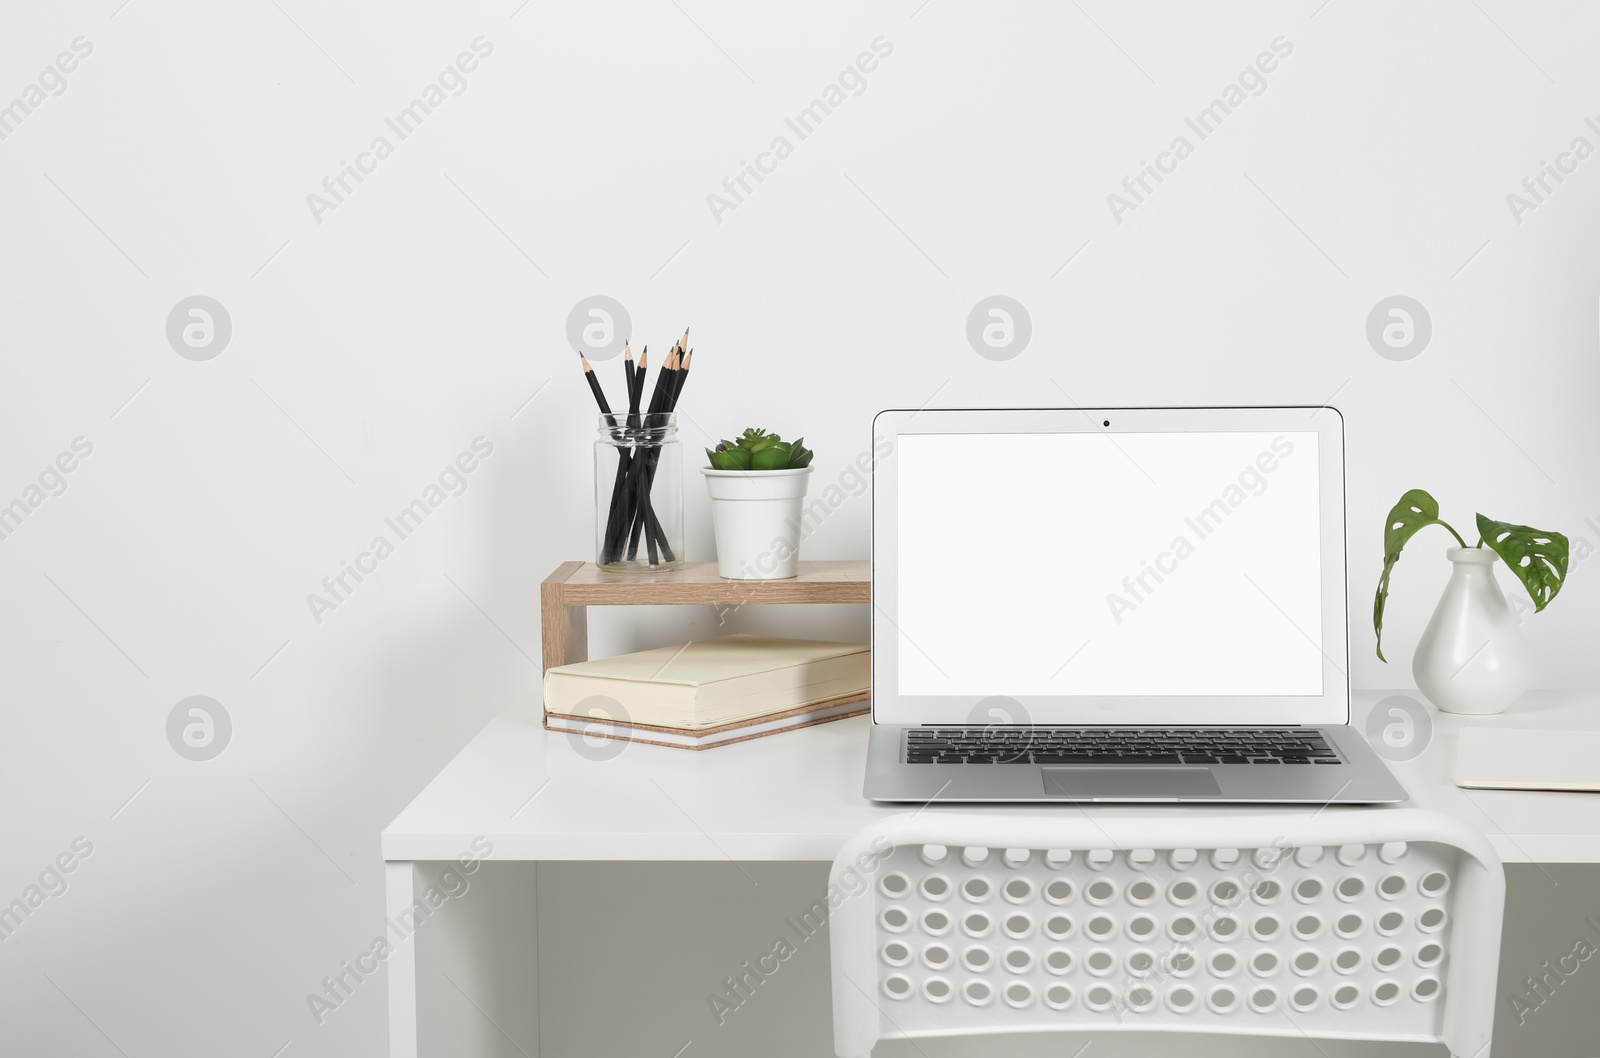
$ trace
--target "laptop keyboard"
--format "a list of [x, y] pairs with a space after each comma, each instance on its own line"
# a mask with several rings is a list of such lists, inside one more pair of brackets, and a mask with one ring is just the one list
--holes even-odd
[[1181, 729], [955, 728], [914, 728], [906, 730], [905, 762], [912, 764], [1216, 764], [1329, 765], [1341, 762], [1317, 730], [1288, 729], [1186, 728]]

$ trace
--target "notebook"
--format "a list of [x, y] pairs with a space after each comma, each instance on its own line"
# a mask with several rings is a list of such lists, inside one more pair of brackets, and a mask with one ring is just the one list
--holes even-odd
[[545, 713], [546, 729], [578, 736], [621, 740], [682, 749], [699, 750], [741, 742], [780, 732], [866, 714], [871, 707], [861, 695], [851, 695], [758, 717], [700, 729], [688, 729], [620, 722], [597, 715], [587, 718], [556, 713]]
[[699, 731], [783, 713], [826, 702], [836, 705], [868, 699], [870, 688], [870, 648], [865, 644], [732, 635], [552, 668], [544, 676], [544, 699], [547, 714], [598, 720], [604, 717], [626, 724]]
[[1600, 791], [1600, 731], [1510, 729], [1494, 727], [1464, 727], [1460, 733], [1454, 775], [1455, 785], [1468, 788], [1523, 790]]

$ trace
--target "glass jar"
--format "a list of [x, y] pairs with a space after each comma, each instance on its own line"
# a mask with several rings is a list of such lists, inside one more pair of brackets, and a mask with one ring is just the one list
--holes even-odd
[[683, 562], [683, 511], [681, 450], [674, 413], [648, 414], [601, 414], [595, 447], [596, 566], [612, 572], [656, 573], [678, 568]]

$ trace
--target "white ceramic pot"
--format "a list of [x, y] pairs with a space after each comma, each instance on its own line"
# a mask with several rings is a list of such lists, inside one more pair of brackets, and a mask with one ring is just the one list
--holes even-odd
[[1489, 548], [1452, 548], [1445, 553], [1454, 568], [1438, 605], [1417, 646], [1412, 671], [1419, 689], [1442, 711], [1469, 714], [1497, 714], [1520, 698], [1531, 682], [1531, 663], [1517, 621], [1495, 578], [1496, 553]]
[[785, 579], [796, 577], [803, 504], [811, 468], [764, 471], [726, 471], [702, 467], [711, 499], [719, 572], [723, 578], [756, 580]]

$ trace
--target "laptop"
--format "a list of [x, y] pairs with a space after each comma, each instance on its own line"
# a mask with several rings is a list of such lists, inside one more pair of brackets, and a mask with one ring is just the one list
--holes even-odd
[[1361, 734], [1350, 726], [1342, 416], [1326, 406], [1266, 408], [888, 410], [874, 419], [872, 721], [864, 795], [886, 802], [1120, 802], [1393, 803], [1408, 796]]

